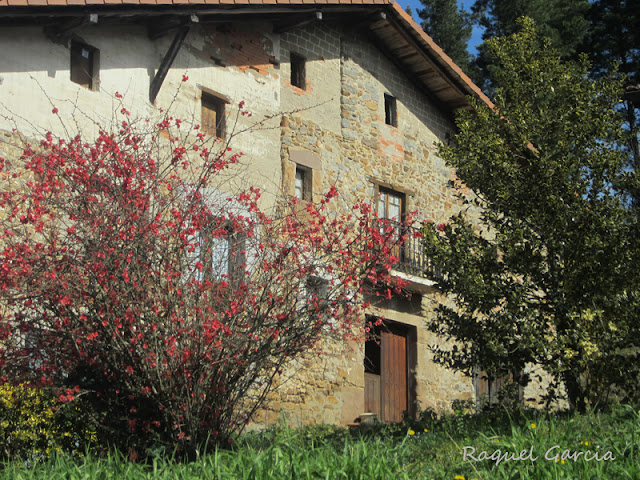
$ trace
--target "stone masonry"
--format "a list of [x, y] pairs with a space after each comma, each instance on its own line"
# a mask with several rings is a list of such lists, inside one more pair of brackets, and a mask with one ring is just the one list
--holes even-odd
[[[462, 207], [446, 184], [455, 177], [437, 154], [437, 145], [455, 132], [451, 113], [438, 105], [367, 38], [340, 24], [314, 22], [276, 34], [267, 20], [193, 27], [164, 81], [155, 106], [148, 103], [148, 85], [172, 39], [168, 35], [156, 41], [149, 40], [143, 28], [111, 26], [81, 27], [76, 34], [101, 52], [100, 91], [91, 91], [69, 81], [69, 49], [51, 42], [39, 28], [9, 28], [0, 32], [4, 53], [0, 61], [1, 113], [17, 120], [19, 129], [32, 136], [38, 128], [62, 133], [62, 127], [51, 113], [53, 104], [59, 108], [61, 117], [90, 135], [95, 128], [87, 117], [103, 123], [113, 118], [115, 92], [123, 93], [126, 107], [141, 119], [171, 105], [176, 116], [199, 123], [202, 92], [218, 95], [226, 104], [227, 131], [252, 130], [233, 139], [233, 147], [244, 152], [244, 164], [229, 177], [228, 189], [252, 184], [264, 191], [261, 208], [270, 209], [282, 195], [292, 195], [297, 164], [309, 170], [314, 200], [333, 185], [340, 193], [338, 208], [346, 209], [359, 199], [374, 202], [377, 184], [404, 194], [407, 212], [419, 212], [420, 219], [442, 222]], [[291, 424], [326, 423], [350, 423], [364, 411], [363, 344], [347, 345], [324, 344], [322, 357], [311, 354], [282, 374], [280, 388], [270, 396], [267, 407], [253, 418], [256, 425], [286, 417]], [[434, 364], [428, 346], [440, 341], [424, 328], [438, 302], [437, 289], [430, 283], [408, 300], [395, 299], [369, 313], [404, 326], [412, 337], [414, 358], [410, 381], [413, 412], [423, 408], [448, 409], [454, 399], [473, 399], [473, 381]], [[291, 84], [290, 53], [305, 57], [306, 83], [302, 89]], [[385, 123], [385, 93], [395, 98], [397, 109], [397, 127]], [[254, 119], [236, 116], [238, 102], [245, 101]], [[269, 118], [265, 124], [250, 127], [255, 118]], [[1, 122], [0, 129], [10, 131], [13, 125]]]

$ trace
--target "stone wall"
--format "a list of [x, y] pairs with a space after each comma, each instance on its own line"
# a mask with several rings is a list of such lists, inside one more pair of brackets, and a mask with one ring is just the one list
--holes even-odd
[[[388, 185], [406, 194], [408, 211], [419, 211], [423, 220], [444, 221], [460, 207], [447, 184], [454, 176], [438, 156], [436, 143], [445, 141], [454, 128], [449, 114], [442, 112], [375, 47], [357, 35], [329, 27], [314, 27], [289, 31], [281, 40], [283, 103], [288, 101], [286, 110], [305, 109], [285, 115], [281, 127], [281, 156], [283, 171], [282, 193], [292, 195], [296, 164], [301, 152], [307, 152], [317, 158], [319, 168], [312, 170], [315, 200], [333, 184], [340, 193], [341, 207], [347, 210], [356, 200], [374, 201], [375, 182]], [[285, 417], [290, 424], [299, 425], [318, 422], [350, 423], [364, 411], [364, 353], [362, 343], [346, 349], [339, 345], [323, 345], [323, 354], [305, 360], [289, 370], [283, 390], [272, 393], [270, 405], [254, 420], [261, 422]], [[451, 372], [435, 364], [428, 345], [441, 341], [425, 329], [425, 321], [433, 317], [438, 297], [434, 289], [423, 295], [415, 293], [412, 300], [397, 300], [372, 310], [368, 312], [416, 329], [416, 367], [412, 374], [415, 387], [416, 411], [428, 407], [440, 410], [449, 409], [454, 399], [471, 400], [474, 394], [471, 378]], [[285, 59], [287, 50], [303, 55], [307, 60], [307, 89], [293, 87], [288, 80], [290, 74]], [[385, 124], [384, 93], [396, 97], [398, 127]], [[317, 40], [331, 36], [331, 41], [322, 43]], [[335, 96], [335, 85], [339, 85], [339, 95]], [[339, 129], [335, 128], [335, 118], [339, 119]]]
[[[55, 104], [65, 122], [90, 135], [96, 131], [96, 124], [109, 125], [119, 107], [114, 93], [123, 93], [125, 105], [138, 119], [159, 114], [161, 107], [188, 122], [199, 123], [202, 90], [212, 92], [226, 100], [227, 132], [248, 131], [233, 138], [231, 146], [245, 153], [243, 165], [228, 174], [229, 190], [254, 185], [263, 189], [262, 208], [269, 209], [281, 195], [292, 195], [297, 163], [311, 170], [314, 199], [334, 185], [340, 192], [338, 208], [346, 209], [358, 200], [374, 201], [375, 185], [382, 183], [406, 194], [407, 211], [419, 211], [424, 220], [444, 221], [460, 207], [447, 185], [453, 174], [438, 156], [436, 142], [445, 142], [454, 129], [451, 118], [366, 38], [334, 24], [316, 23], [275, 35], [269, 23], [259, 23], [193, 27], [167, 76], [154, 106], [148, 100], [149, 85], [173, 37], [167, 36], [151, 42], [143, 28], [107, 26], [85, 27], [76, 32], [84, 41], [100, 50], [100, 91], [91, 91], [69, 81], [69, 49], [48, 40], [40, 28], [4, 29], [0, 34], [3, 55], [0, 64], [0, 94], [4, 108], [1, 114], [13, 117], [22, 131], [31, 135], [38, 129], [64, 133], [58, 117], [50, 112]], [[282, 374], [281, 389], [270, 396], [267, 408], [256, 415], [255, 423], [272, 422], [285, 415], [292, 424], [317, 423], [349, 423], [364, 410], [363, 344], [342, 345], [331, 343], [322, 346], [323, 355], [311, 354]], [[472, 381], [434, 364], [427, 345], [440, 341], [423, 328], [432, 315], [438, 294], [432, 289], [407, 301], [396, 300], [370, 312], [415, 330], [416, 366], [413, 377], [418, 408], [447, 409], [453, 400], [473, 397]], [[306, 82], [303, 89], [291, 85], [290, 53], [301, 55], [306, 59]], [[385, 124], [385, 93], [396, 98], [398, 127]], [[237, 104], [243, 100], [255, 116], [237, 116]], [[252, 123], [268, 116], [265, 125]], [[0, 128], [11, 128], [4, 122]]]

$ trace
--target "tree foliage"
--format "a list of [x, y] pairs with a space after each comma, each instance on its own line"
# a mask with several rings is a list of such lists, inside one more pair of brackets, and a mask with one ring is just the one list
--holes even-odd
[[[338, 193], [332, 188], [318, 205], [301, 206], [283, 199], [269, 215], [261, 209], [259, 189], [223, 193], [227, 174], [242, 174], [241, 154], [167, 115], [158, 121], [134, 121], [123, 106], [123, 122], [111, 131], [103, 128], [92, 142], [79, 135], [64, 140], [49, 133], [37, 144], [25, 144], [20, 158], [6, 158], [1, 161], [0, 232], [0, 376], [4, 382], [26, 382], [54, 391], [61, 403], [80, 402], [90, 406], [88, 420], [112, 443], [141, 451], [153, 443], [178, 447], [193, 456], [205, 442], [226, 443], [244, 427], [291, 360], [317, 347], [320, 339], [348, 337], [362, 332], [362, 310], [369, 304], [364, 297], [370, 287], [389, 297], [393, 282], [386, 274], [397, 259], [393, 254], [394, 228], [381, 229], [367, 205], [355, 206], [352, 214], [328, 214], [327, 205]], [[249, 115], [240, 104], [239, 116]]]
[[422, 20], [422, 27], [457, 65], [466, 71], [469, 65], [470, 57], [467, 48], [472, 32], [472, 25], [470, 15], [463, 10], [458, 8], [456, 0], [420, 0], [424, 8], [418, 9], [417, 13]]
[[541, 34], [551, 39], [552, 45], [564, 59], [575, 56], [581, 43], [587, 32], [589, 25], [586, 15], [589, 8], [589, 0], [476, 0], [473, 6], [473, 11], [479, 23], [485, 30], [483, 36], [484, 43], [478, 47], [479, 53], [475, 63], [479, 73], [474, 80], [481, 86], [489, 88], [493, 81], [492, 62], [493, 57], [485, 50], [489, 47], [485, 43], [492, 38], [513, 34], [517, 28], [517, 20], [524, 16], [532, 18], [537, 24]]
[[[640, 106], [640, 3], [624, 0], [597, 0], [592, 3], [587, 17], [590, 23], [590, 28], [581, 49], [588, 54], [592, 63], [591, 74], [596, 77], [605, 76], [614, 69], [627, 76], [626, 81], [626, 87], [625, 104], [622, 109], [627, 119], [627, 126], [632, 133], [628, 149], [634, 161], [635, 168], [640, 167], [640, 150], [639, 146], [640, 128], [640, 117], [636, 111]], [[636, 204], [640, 204], [640, 191], [634, 194]]]
[[589, 80], [587, 62], [562, 62], [560, 53], [537, 32], [531, 19], [519, 22], [520, 32], [487, 41], [487, 53], [495, 65], [495, 111], [474, 101], [475, 112], [461, 112], [457, 119], [459, 131], [453, 144], [441, 146], [441, 156], [453, 167], [464, 186], [473, 192], [466, 203], [481, 208], [480, 223], [470, 221], [470, 210], [464, 210], [439, 230], [432, 226], [426, 227], [425, 250], [446, 274], [439, 284], [453, 302], [439, 307], [437, 320], [430, 327], [433, 331], [457, 341], [453, 346], [435, 345], [436, 360], [468, 373], [478, 366], [495, 378], [511, 372], [524, 385], [531, 379], [524, 373], [527, 366], [538, 365], [565, 391], [572, 406], [579, 408], [605, 400], [610, 393], [637, 395], [639, 331], [638, 319], [637, 220], [628, 205], [628, 193], [637, 183], [637, 173], [629, 169], [629, 158], [621, 148], [628, 136], [617, 108], [621, 101], [621, 85], [609, 79]]
[[617, 70], [630, 76], [632, 81], [640, 82], [640, 6], [637, 2], [626, 0], [595, 0], [590, 6], [587, 17], [590, 23], [590, 27], [581, 50], [588, 54], [592, 63], [591, 71], [597, 75], [604, 75], [612, 69], [612, 64], [617, 63]]

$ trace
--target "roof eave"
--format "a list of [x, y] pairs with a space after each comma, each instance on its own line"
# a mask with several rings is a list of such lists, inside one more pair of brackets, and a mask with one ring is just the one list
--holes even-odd
[[[244, 20], [254, 15], [263, 18], [267, 15], [306, 14], [315, 15], [317, 11], [329, 15], [363, 12], [379, 15], [372, 22], [379, 26], [378, 31], [391, 29], [401, 37], [402, 49], [413, 48], [418, 58], [399, 66], [415, 74], [423, 85], [425, 91], [429, 91], [452, 111], [461, 108], [472, 108], [467, 96], [475, 97], [482, 103], [493, 109], [493, 103], [451, 59], [394, 0], [361, 0], [356, 4], [349, 0], [274, 0], [267, 4], [265, 0], [250, 0], [246, 3], [233, 3], [234, 0], [200, 0], [198, 4], [187, 0], [183, 3], [161, 4], [159, 0], [115, 0], [123, 3], [105, 3], [110, 0], [66, 0], [68, 4], [60, 5], [47, 4], [48, 0], [0, 0], [0, 18], [24, 19], [28, 22], [54, 17], [69, 17], [88, 16], [91, 12], [104, 17], [120, 17], [179, 15], [199, 15], [220, 21], [236, 19], [240, 14]], [[428, 71], [429, 79], [420, 79], [420, 72]], [[381, 34], [381, 42], [388, 42], [388, 38]], [[372, 33], [377, 34], [374, 27]]]

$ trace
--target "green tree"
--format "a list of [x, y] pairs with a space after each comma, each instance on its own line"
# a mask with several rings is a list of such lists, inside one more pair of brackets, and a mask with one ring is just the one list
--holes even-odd
[[492, 63], [486, 51], [486, 42], [491, 38], [513, 34], [516, 30], [517, 20], [524, 16], [532, 18], [536, 23], [541, 34], [551, 39], [552, 45], [560, 54], [564, 58], [574, 57], [589, 28], [589, 22], [585, 17], [589, 7], [589, 0], [476, 0], [473, 6], [474, 17], [485, 30], [483, 37], [484, 43], [478, 47], [479, 53], [475, 61], [478, 73], [474, 79], [480, 85], [488, 89], [493, 80], [492, 75]]
[[412, 17], [413, 16], [413, 12], [411, 6], [408, 4], [405, 8], [405, 12], [410, 16]]
[[422, 20], [422, 27], [455, 63], [467, 72], [470, 61], [470, 56], [467, 50], [467, 46], [472, 34], [472, 24], [470, 15], [462, 9], [458, 9], [456, 0], [421, 0], [424, 9], [418, 9], [417, 13]]
[[590, 25], [582, 50], [588, 54], [592, 63], [592, 72], [597, 75], [603, 75], [610, 71], [612, 64], [617, 63], [619, 71], [630, 76], [630, 80], [640, 82], [640, 2], [626, 0], [595, 0], [591, 5], [587, 15]]
[[[585, 40], [582, 50], [588, 54], [592, 63], [591, 72], [594, 76], [602, 76], [610, 72], [614, 63], [619, 71], [627, 76], [625, 102], [623, 110], [628, 122], [628, 128], [633, 132], [628, 149], [634, 160], [635, 169], [640, 167], [640, 150], [639, 146], [640, 124], [640, 117], [636, 109], [640, 107], [640, 3], [627, 0], [596, 0], [591, 5], [587, 17], [590, 22], [590, 28]], [[634, 195], [636, 204], [640, 204], [640, 191]]]
[[[487, 53], [495, 66], [495, 111], [475, 101], [475, 112], [460, 112], [457, 121], [459, 131], [451, 145], [441, 145], [441, 155], [457, 172], [467, 208], [444, 225], [425, 227], [425, 250], [445, 275], [438, 283], [453, 303], [440, 306], [431, 330], [456, 343], [433, 346], [437, 361], [469, 374], [477, 366], [495, 377], [511, 372], [522, 385], [531, 379], [524, 373], [526, 365], [540, 365], [566, 392], [572, 407], [582, 409], [590, 402], [602, 401], [612, 392], [633, 394], [638, 384], [637, 367], [640, 338], [638, 319], [637, 228], [626, 194], [636, 181], [635, 171], [629, 169], [629, 157], [621, 148], [628, 134], [617, 107], [621, 101], [621, 85], [608, 79], [589, 80], [587, 60], [564, 63], [550, 41], [538, 34], [531, 19], [520, 20], [520, 32], [487, 41]], [[481, 222], [472, 221], [474, 211]]]

